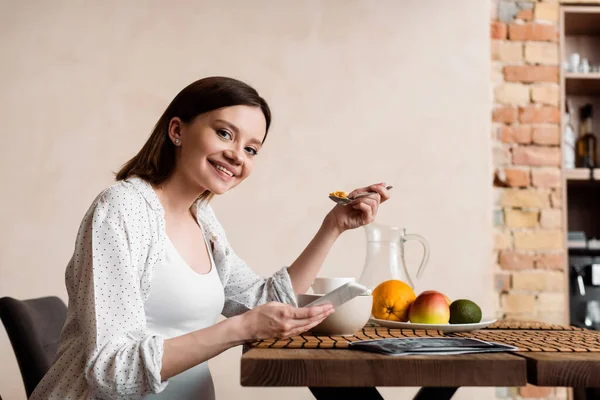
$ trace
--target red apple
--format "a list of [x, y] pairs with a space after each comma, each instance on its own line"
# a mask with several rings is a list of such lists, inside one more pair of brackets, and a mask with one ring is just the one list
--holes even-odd
[[427, 290], [429, 291], [425, 291], [421, 293], [424, 294], [433, 292], [438, 293], [443, 295], [446, 300], [449, 306], [452, 302], [447, 296], [440, 292], [433, 290]]
[[449, 324], [450, 314], [449, 304], [446, 296], [436, 291], [425, 291], [418, 296], [412, 304], [409, 310], [409, 319], [412, 323], [435, 324]]

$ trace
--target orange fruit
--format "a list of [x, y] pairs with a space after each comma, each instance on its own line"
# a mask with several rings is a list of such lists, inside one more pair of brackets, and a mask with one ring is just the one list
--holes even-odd
[[378, 285], [372, 292], [373, 299], [372, 314], [374, 318], [394, 321], [407, 322], [409, 308], [416, 298], [414, 291], [408, 284], [399, 280], [388, 280]]

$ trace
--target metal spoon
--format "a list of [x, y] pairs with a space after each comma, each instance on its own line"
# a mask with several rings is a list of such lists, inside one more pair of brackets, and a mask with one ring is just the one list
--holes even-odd
[[[366, 192], [364, 193], [360, 193], [352, 197], [341, 197], [329, 195], [329, 198], [337, 204], [346, 205], [358, 198], [374, 194], [377, 194], [377, 192]], [[391, 190], [394, 186], [387, 186], [386, 188], [387, 190]]]

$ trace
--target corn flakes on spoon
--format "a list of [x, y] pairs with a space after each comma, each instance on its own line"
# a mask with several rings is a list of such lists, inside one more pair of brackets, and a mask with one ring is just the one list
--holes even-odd
[[[358, 194], [352, 197], [348, 197], [346, 193], [342, 191], [337, 191], [329, 194], [329, 198], [337, 204], [346, 205], [358, 198], [374, 194], [377, 192], [367, 192]], [[387, 186], [386, 189], [391, 190], [394, 186]]]

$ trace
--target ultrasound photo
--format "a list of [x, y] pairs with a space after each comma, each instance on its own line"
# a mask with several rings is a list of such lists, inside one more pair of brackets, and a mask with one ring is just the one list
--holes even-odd
[[375, 340], [360, 341], [351, 343], [350, 348], [369, 351], [386, 354], [397, 355], [422, 354], [457, 354], [481, 352], [513, 351], [518, 350], [516, 347], [469, 338], [455, 338], [446, 337], [444, 338], [394, 338]]

